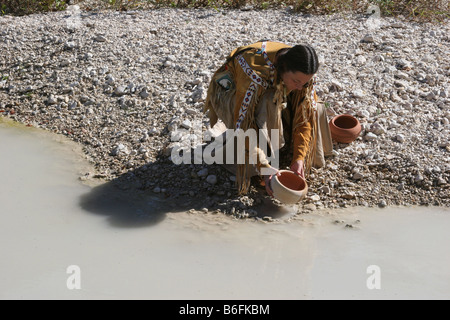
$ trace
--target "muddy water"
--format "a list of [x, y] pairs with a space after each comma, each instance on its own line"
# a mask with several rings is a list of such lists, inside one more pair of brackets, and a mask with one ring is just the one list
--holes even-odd
[[53, 135], [29, 128], [0, 123], [0, 299], [26, 298], [91, 299], [324, 299], [369, 299], [450, 298], [450, 210], [443, 208], [354, 209], [312, 213], [293, 218], [289, 208], [278, 223], [239, 221], [220, 215], [177, 212], [177, 207], [149, 194], [136, 192], [114, 184], [89, 186], [78, 181], [79, 172], [89, 171], [89, 165], [82, 159], [79, 147]]

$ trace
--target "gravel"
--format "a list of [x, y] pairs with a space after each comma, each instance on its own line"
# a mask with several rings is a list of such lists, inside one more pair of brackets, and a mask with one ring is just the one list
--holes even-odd
[[323, 208], [334, 208], [351, 206], [430, 205], [449, 206], [450, 152], [449, 132], [450, 108], [449, 86], [450, 64], [450, 28], [448, 23], [438, 25], [413, 23], [394, 18], [369, 19], [361, 15], [340, 15], [316, 16], [296, 14], [287, 9], [257, 11], [198, 9], [166, 9], [120, 12], [75, 10], [71, 6], [68, 11], [19, 17], [1, 16], [0, 24], [0, 115], [66, 136], [83, 145], [86, 156], [95, 166], [97, 173], [82, 175], [109, 180], [133, 179], [137, 188], [172, 199], [191, 198], [190, 205], [200, 211], [205, 208], [210, 212], [222, 211], [241, 217], [255, 216], [266, 198], [265, 189], [255, 183], [249, 195], [238, 197], [234, 185], [235, 177], [218, 165], [208, 165], [193, 158], [192, 164], [175, 165], [171, 160], [171, 151], [202, 144], [203, 132], [209, 128], [209, 120], [201, 112], [211, 76], [235, 47], [266, 39], [292, 44], [309, 43], [317, 49], [321, 64], [318, 75], [318, 94], [326, 103], [328, 116], [346, 113], [356, 116], [364, 128], [359, 138], [351, 144], [334, 144], [335, 155], [327, 159], [326, 168], [313, 169], [308, 181], [310, 193], [319, 204], [306, 201], [297, 207], [298, 213]]

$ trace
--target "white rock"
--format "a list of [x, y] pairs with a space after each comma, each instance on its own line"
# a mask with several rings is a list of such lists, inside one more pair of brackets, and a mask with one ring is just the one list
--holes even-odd
[[405, 136], [402, 134], [398, 134], [395, 136], [395, 140], [401, 143], [403, 143], [405, 140]]
[[52, 105], [57, 104], [57, 99], [52, 95], [50, 95], [47, 100], [48, 101], [46, 101], [48, 105]]
[[365, 95], [363, 91], [359, 89], [357, 89], [353, 91], [352, 94], [355, 98], [362, 99], [366, 96]]
[[172, 131], [171, 134], [171, 142], [178, 142], [182, 140], [186, 140], [184, 138], [186, 135], [187, 134], [181, 131]]
[[115, 78], [111, 76], [109, 76], [106, 80], [106, 82], [107, 84], [112, 86], [112, 84], [113, 86], [115, 82]]
[[159, 134], [159, 131], [154, 127], [148, 131], [148, 134], [151, 136]]
[[359, 65], [363, 65], [366, 63], [367, 59], [364, 56], [360, 55], [362, 56], [358, 56], [356, 60], [356, 63]]
[[181, 126], [187, 129], [190, 129], [192, 127], [192, 123], [189, 119], [185, 119], [181, 124]]
[[122, 96], [126, 94], [127, 92], [127, 88], [128, 90], [127, 86], [123, 85], [119, 86], [115, 89], [114, 93], [118, 96]]
[[374, 141], [378, 139], [378, 136], [375, 134], [371, 132], [368, 132], [365, 136], [366, 141]]
[[337, 80], [336, 79], [332, 79], [334, 80], [331, 80], [331, 86], [334, 90], [338, 91], [342, 91], [344, 89], [344, 85]]
[[376, 122], [374, 123], [373, 123], [370, 129], [371, 132], [377, 135], [381, 135], [386, 133], [386, 131], [385, 129], [380, 123]]
[[122, 144], [118, 144], [112, 151], [112, 155], [115, 156], [116, 156], [122, 153], [127, 155], [128, 154], [129, 154], [128, 148], [124, 145]]
[[374, 38], [373, 35], [369, 34], [367, 34], [367, 36], [366, 34], [362, 40], [364, 42], [368, 43], [372, 43], [374, 42]]
[[360, 117], [364, 118], [368, 118], [370, 117], [370, 113], [366, 110], [358, 110], [357, 115]]

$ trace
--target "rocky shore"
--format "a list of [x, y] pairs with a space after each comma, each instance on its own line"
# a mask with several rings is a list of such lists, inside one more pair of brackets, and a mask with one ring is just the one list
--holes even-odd
[[258, 216], [263, 203], [268, 201], [264, 189], [255, 185], [250, 195], [238, 197], [234, 185], [235, 177], [218, 165], [194, 164], [174, 165], [170, 158], [171, 148], [187, 142], [198, 146], [209, 124], [207, 117], [201, 113], [210, 77], [235, 47], [266, 39], [292, 44], [309, 43], [317, 49], [321, 63], [318, 75], [319, 96], [326, 104], [329, 118], [336, 114], [351, 113], [359, 119], [363, 127], [360, 137], [351, 144], [335, 144], [335, 155], [327, 160], [327, 167], [313, 170], [308, 179], [309, 193], [297, 212], [353, 206], [428, 205], [450, 206], [450, 91], [450, 24], [420, 24], [393, 18], [382, 18], [353, 15], [313, 16], [296, 14], [287, 9], [261, 11], [197, 9], [193, 10], [167, 9], [122, 12], [102, 11], [84, 11], [72, 6], [67, 11], [19, 17], [0, 16], [0, 115], [36, 127], [62, 134], [83, 145], [86, 156], [95, 165], [96, 171], [82, 173], [81, 180], [102, 179], [185, 204], [186, 208], [206, 212], [225, 212], [239, 217]]

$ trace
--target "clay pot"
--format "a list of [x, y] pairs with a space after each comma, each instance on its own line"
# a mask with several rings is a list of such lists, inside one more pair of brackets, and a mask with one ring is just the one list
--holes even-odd
[[357, 118], [347, 114], [342, 114], [344, 115], [340, 115], [333, 117], [329, 123], [332, 138], [336, 141], [342, 143], [350, 143], [356, 139], [359, 135], [361, 131], [361, 126]]
[[283, 203], [288, 204], [294, 204], [298, 202], [306, 196], [308, 188], [306, 181], [302, 177], [298, 176], [293, 172], [288, 170], [279, 170], [281, 176], [273, 175], [270, 184], [270, 186], [273, 192], [273, 196]]

